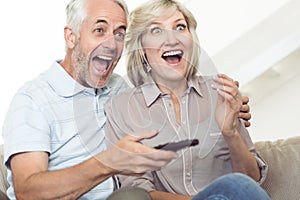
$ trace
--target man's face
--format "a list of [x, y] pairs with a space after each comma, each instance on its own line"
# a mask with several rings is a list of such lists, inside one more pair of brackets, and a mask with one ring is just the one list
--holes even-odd
[[88, 0], [86, 9], [87, 11], [87, 16], [80, 29], [80, 35], [73, 50], [71, 66], [73, 67], [75, 79], [81, 84], [87, 87], [100, 88], [106, 84], [116, 65], [123, 51], [124, 39], [126, 28], [126, 15], [120, 6], [116, 3], [110, 0]]

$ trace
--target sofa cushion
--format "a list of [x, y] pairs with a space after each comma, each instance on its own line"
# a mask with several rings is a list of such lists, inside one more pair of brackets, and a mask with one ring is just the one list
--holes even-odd
[[270, 195], [273, 200], [286, 200], [299, 199], [300, 195], [300, 140], [300, 136], [279, 140], [273, 141], [264, 141], [256, 142], [255, 145], [256, 149], [266, 161], [269, 167], [269, 170], [265, 181], [262, 186]]
[[5, 194], [6, 192], [7, 187], [8, 189], [8, 183], [6, 177], [6, 168], [4, 167], [3, 160], [4, 159], [3, 152], [3, 145], [0, 145], [0, 198], [1, 200], [5, 200], [8, 199]]

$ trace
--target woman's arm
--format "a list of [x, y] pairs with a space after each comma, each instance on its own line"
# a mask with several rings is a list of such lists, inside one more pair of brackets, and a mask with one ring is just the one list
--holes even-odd
[[234, 172], [240, 172], [250, 176], [257, 181], [261, 178], [260, 171], [256, 159], [245, 144], [239, 131], [239, 122], [238, 117], [243, 104], [241, 95], [236, 85], [233, 80], [224, 74], [220, 74], [215, 80], [216, 85], [212, 87], [217, 90], [218, 94], [218, 98], [216, 112], [216, 118], [217, 122], [230, 151], [231, 159]]

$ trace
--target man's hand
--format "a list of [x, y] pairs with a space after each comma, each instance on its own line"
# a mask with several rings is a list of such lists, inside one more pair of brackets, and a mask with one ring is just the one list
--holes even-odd
[[[244, 121], [244, 123], [246, 127], [250, 127], [251, 124], [249, 120], [251, 119], [250, 107], [248, 103], [249, 103], [249, 97], [245, 96], [242, 96], [242, 102], [243, 102], [239, 115], [239, 117], [243, 119]], [[234, 81], [237, 86], [238, 87], [239, 87], [239, 83], [238, 81]]]
[[245, 126], [248, 127], [252, 124], [250, 122], [249, 120], [251, 119], [250, 106], [248, 105], [249, 101], [249, 98], [246, 96], [242, 96], [243, 105], [242, 105], [239, 115], [239, 117], [243, 119], [244, 121]]
[[103, 164], [112, 170], [116, 174], [132, 175], [141, 174], [145, 173], [145, 172], [157, 170], [164, 166], [168, 164], [172, 159], [177, 158], [177, 154], [172, 151], [158, 150], [140, 143], [140, 141], [154, 137], [159, 132], [155, 131], [141, 131], [141, 132], [129, 134], [117, 142], [111, 147], [105, 151], [97, 155], [96, 158]]

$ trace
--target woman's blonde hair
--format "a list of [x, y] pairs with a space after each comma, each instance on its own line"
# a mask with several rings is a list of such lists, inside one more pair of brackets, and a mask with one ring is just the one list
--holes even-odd
[[142, 42], [142, 35], [147, 28], [149, 27], [156, 17], [163, 15], [171, 15], [177, 10], [181, 12], [185, 18], [186, 21], [193, 40], [193, 49], [191, 59], [186, 77], [188, 79], [196, 75], [198, 70], [200, 51], [199, 41], [196, 33], [197, 23], [192, 13], [182, 4], [174, 0], [151, 0], [146, 3], [140, 6], [133, 10], [129, 16], [128, 33], [127, 31], [125, 42], [127, 57], [126, 64], [127, 62], [127, 73], [130, 80], [135, 87], [144, 83], [147, 77], [147, 65], [149, 65], [143, 51]]

